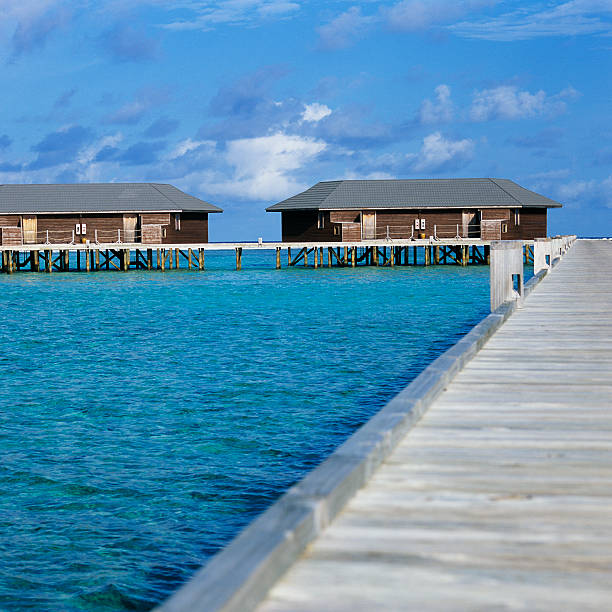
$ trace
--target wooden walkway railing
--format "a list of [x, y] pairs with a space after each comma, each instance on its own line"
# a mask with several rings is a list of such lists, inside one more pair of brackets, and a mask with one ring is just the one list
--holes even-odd
[[556, 268], [523, 303], [449, 385], [369, 481], [269, 593], [258, 612], [390, 610], [576, 610], [609, 610], [612, 600], [612, 278], [612, 241], [578, 241]]

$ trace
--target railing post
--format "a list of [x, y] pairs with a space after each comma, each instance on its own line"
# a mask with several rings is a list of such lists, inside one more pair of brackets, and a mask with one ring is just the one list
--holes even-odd
[[437, 240], [437, 225], [434, 224], [434, 233], [433, 235], [435, 240]]
[[118, 238], [117, 242], [120, 243], [121, 243], [121, 231], [120, 229], [116, 230], [118, 231]]
[[523, 258], [522, 251], [523, 245], [522, 241], [501, 240], [491, 242], [490, 252], [491, 254], [490, 277], [491, 303], [491, 311], [495, 311], [500, 306], [507, 301], [519, 300], [519, 305], [523, 298]]
[[49, 230], [46, 230], [46, 244], [49, 244]]
[[552, 257], [551, 240], [548, 238], [536, 238], [534, 241], [534, 274], [538, 274], [541, 270], [549, 270], [552, 262]]
[[74, 244], [75, 242], [75, 232], [76, 231], [72, 230], [72, 236], [71, 243]]
[[94, 231], [94, 240], [96, 244], [99, 244], [98, 237], [98, 231], [96, 228]]
[[387, 224], [386, 229], [386, 239], [389, 240], [390, 238], [389, 231], [389, 227]]

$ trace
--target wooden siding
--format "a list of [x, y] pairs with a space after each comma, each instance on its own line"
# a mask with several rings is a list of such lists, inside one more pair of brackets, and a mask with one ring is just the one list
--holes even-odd
[[345, 241], [356, 242], [361, 240], [361, 223], [342, 223], [342, 240]]
[[[423, 234], [427, 237], [434, 235], [434, 227], [438, 238], [454, 238], [459, 234], [463, 238], [464, 230], [464, 213], [475, 213], [489, 226], [486, 221], [503, 221], [506, 231], [501, 233], [501, 239], [530, 239], [546, 236], [546, 221], [547, 209], [541, 208], [519, 209], [519, 223], [515, 225], [515, 209], [461, 209], [416, 209], [375, 211], [376, 217], [376, 239], [383, 239], [387, 237], [399, 239]], [[282, 216], [282, 239], [286, 242], [297, 242], [301, 241], [322, 242], [338, 240], [355, 241], [361, 239], [353, 227], [348, 231], [345, 224], [359, 219], [360, 211], [336, 211], [324, 212], [324, 229], [317, 229], [318, 217], [317, 211], [283, 211]], [[464, 237], [479, 238], [478, 225], [475, 220], [469, 226], [469, 236]], [[415, 228], [415, 219], [425, 220], [425, 229]], [[342, 225], [343, 229], [339, 235], [334, 235], [333, 227]], [[497, 232], [495, 236], [486, 232], [482, 239], [498, 239]]]
[[145, 224], [141, 226], [141, 242], [144, 244], [158, 244], [162, 242], [162, 226], [153, 224]]
[[23, 243], [22, 239], [22, 235], [21, 228], [13, 226], [8, 226], [4, 227], [0, 227], [0, 244], [4, 246], [17, 246]]
[[0, 227], [20, 227], [21, 216], [19, 215], [0, 215]]
[[176, 230], [176, 213], [171, 214], [170, 225], [163, 227], [166, 231], [163, 240], [163, 244], [200, 243], [208, 242], [208, 213], [200, 212], [182, 212], [180, 215], [180, 230]]
[[141, 225], [170, 225], [170, 213], [147, 213], [140, 215]]
[[323, 212], [323, 220], [324, 228], [318, 229], [318, 211], [287, 211], [281, 213], [282, 217], [282, 240], [286, 242], [313, 241], [327, 242], [341, 240], [340, 236], [334, 235], [334, 225], [338, 225], [331, 222], [329, 212]]
[[332, 223], [353, 223], [360, 222], [360, 211], [329, 211], [329, 218]]

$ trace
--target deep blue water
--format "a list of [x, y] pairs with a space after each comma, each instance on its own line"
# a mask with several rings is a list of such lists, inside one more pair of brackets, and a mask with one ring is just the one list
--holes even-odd
[[0, 338], [2, 385], [0, 392], [0, 608], [7, 610], [146, 610], [164, 598], [256, 515], [343, 441], [431, 361], [489, 312], [488, 267], [419, 267], [273, 270], [274, 253], [243, 253], [243, 271], [233, 271], [233, 254], [207, 254], [207, 271], [56, 273], [51, 275], [23, 273], [0, 277], [4, 320]]

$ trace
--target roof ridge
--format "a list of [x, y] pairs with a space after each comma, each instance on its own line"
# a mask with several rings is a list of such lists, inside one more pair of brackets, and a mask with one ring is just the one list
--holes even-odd
[[[492, 182], [508, 195], [511, 198], [515, 201], [522, 207], [523, 203], [515, 197], [497, 182], [499, 179], [491, 178], [490, 176], [489, 180]], [[509, 180], [511, 179], [500, 179], [502, 180]]]
[[[171, 203], [176, 206], [178, 206], [178, 203], [169, 197], [161, 191], [158, 187], [158, 185], [162, 185], [163, 184], [151, 183], [146, 183], [155, 189], [159, 194]], [[167, 185], [169, 184], [165, 184], [163, 185]]]

